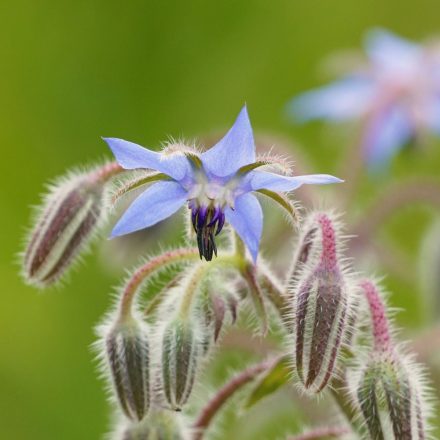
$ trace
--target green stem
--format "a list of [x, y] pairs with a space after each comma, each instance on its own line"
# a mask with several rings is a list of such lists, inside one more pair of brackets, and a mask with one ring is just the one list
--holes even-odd
[[257, 279], [256, 271], [255, 266], [247, 263], [247, 266], [243, 269], [241, 273], [249, 288], [256, 312], [261, 321], [261, 327], [262, 335], [266, 335], [268, 330], [268, 325], [267, 314], [264, 302], [263, 294]]
[[346, 382], [344, 379], [333, 379], [331, 386], [331, 394], [335, 402], [338, 406], [340, 410], [344, 415], [347, 421], [351, 426], [354, 432], [360, 432], [360, 427], [358, 422], [356, 416], [353, 406], [352, 401], [348, 393], [348, 390]]
[[205, 262], [200, 264], [196, 266], [186, 284], [182, 298], [179, 313], [182, 318], [188, 317], [195, 294], [197, 292], [198, 288], [203, 280], [203, 278], [209, 270], [211, 265]]
[[193, 440], [201, 440], [203, 437], [206, 430], [209, 426], [212, 420], [225, 403], [240, 389], [245, 385], [255, 379], [258, 375], [272, 367], [272, 366], [277, 360], [271, 359], [247, 368], [234, 377], [221, 388], [216, 393], [206, 404], [193, 426], [194, 430]]
[[152, 316], [153, 312], [154, 313], [165, 298], [169, 290], [177, 285], [179, 281], [182, 276], [183, 275], [179, 272], [176, 276], [161, 289], [160, 292], [155, 295], [148, 303], [145, 308], [144, 312], [144, 316], [147, 317]]
[[198, 256], [198, 250], [194, 248], [182, 248], [166, 252], [150, 260], [136, 270], [124, 288], [120, 301], [120, 319], [124, 320], [131, 317], [132, 305], [137, 293], [140, 291], [140, 287], [145, 280], [154, 273], [168, 265], [183, 262], [189, 260], [197, 260]]
[[246, 263], [240, 256], [234, 254], [230, 255], [226, 254], [210, 262], [203, 262], [196, 266], [185, 287], [180, 310], [181, 316], [187, 316], [192, 304], [194, 296], [197, 291], [198, 287], [202, 281], [204, 276], [211, 270], [218, 267], [231, 267], [241, 272]]
[[290, 437], [286, 440], [315, 440], [325, 438], [338, 438], [343, 436], [351, 432], [347, 428], [343, 427], [336, 426], [332, 427], [325, 427], [317, 428], [299, 435], [292, 437]]
[[243, 259], [244, 260], [246, 260], [246, 249], [243, 241], [242, 240], [235, 231], [232, 232], [232, 236], [234, 251], [235, 255]]
[[263, 270], [258, 275], [261, 280], [261, 284], [265, 293], [266, 293], [268, 298], [271, 302], [278, 312], [282, 321], [289, 332], [293, 331], [292, 330], [291, 308], [289, 303], [289, 299], [283, 289], [279, 285], [278, 280], [267, 270]]

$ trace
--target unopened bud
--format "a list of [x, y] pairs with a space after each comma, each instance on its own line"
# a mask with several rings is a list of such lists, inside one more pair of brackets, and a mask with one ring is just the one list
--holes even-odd
[[423, 374], [420, 367], [407, 356], [400, 354], [398, 348], [394, 345], [391, 337], [390, 326], [386, 313], [386, 309], [379, 288], [371, 280], [363, 280], [359, 284], [370, 309], [372, 335], [373, 339], [372, 348], [365, 360], [360, 361], [358, 367], [354, 369], [354, 394], [356, 402], [365, 423], [365, 427], [370, 438], [375, 440], [392, 438], [402, 440], [419, 440], [427, 438], [427, 427], [428, 409]]
[[347, 320], [349, 308], [349, 302], [347, 285], [343, 272], [339, 267], [337, 251], [336, 234], [334, 223], [326, 214], [318, 213], [315, 217], [316, 226], [320, 235], [320, 243], [321, 255], [314, 265], [308, 264], [304, 271], [302, 276], [293, 292], [294, 298], [294, 355], [296, 373], [300, 382], [307, 391], [317, 393], [321, 391], [335, 374], [336, 363], [342, 344], [346, 339], [348, 327]]
[[163, 334], [162, 349], [162, 383], [165, 397], [172, 409], [179, 410], [187, 401], [191, 393], [195, 379], [199, 362], [199, 358], [202, 353], [201, 346], [197, 337], [193, 322], [188, 319], [176, 318], [167, 325]]
[[130, 422], [126, 423], [121, 427], [120, 432], [115, 435], [115, 440], [187, 440], [189, 437], [182, 423], [178, 414], [166, 410], [156, 409], [140, 422]]
[[419, 440], [427, 438], [425, 410], [423, 406], [422, 392], [417, 381], [420, 373], [419, 368], [394, 352], [385, 351], [369, 353], [368, 359], [361, 370], [355, 392], [358, 405], [370, 438], [374, 440], [391, 438], [402, 440]]
[[145, 323], [136, 321], [132, 318], [126, 322], [116, 323], [105, 337], [106, 358], [110, 372], [111, 380], [119, 405], [126, 416], [132, 420], [142, 420], [148, 410], [150, 402], [150, 386], [149, 382], [150, 354], [148, 338], [148, 329]]
[[35, 227], [32, 229], [26, 249], [23, 256], [23, 274], [27, 283], [41, 287], [49, 286], [61, 278], [81, 251], [85, 248], [96, 229], [103, 212], [103, 198], [104, 180], [100, 178], [99, 170], [94, 172], [71, 175], [54, 185], [45, 199], [44, 204], [38, 216]]
[[387, 317], [386, 308], [380, 292], [376, 284], [369, 280], [362, 280], [359, 285], [368, 304], [371, 318], [373, 342], [374, 350], [378, 352], [392, 350], [391, 337], [388, 319]]

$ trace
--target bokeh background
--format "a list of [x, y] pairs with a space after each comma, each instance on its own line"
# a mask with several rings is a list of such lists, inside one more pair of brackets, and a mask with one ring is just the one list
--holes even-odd
[[[356, 138], [352, 130], [329, 128], [319, 122], [299, 127], [287, 119], [284, 106], [291, 96], [327, 81], [329, 77], [321, 61], [335, 50], [358, 48], [365, 30], [379, 25], [416, 40], [440, 33], [438, 1], [381, 0], [307, 0], [189, 1], [88, 1], [18, 0], [0, 3], [0, 121], [1, 172], [0, 177], [0, 268], [1, 290], [0, 325], [0, 439], [98, 439], [109, 429], [109, 410], [90, 347], [95, 338], [93, 328], [110, 305], [110, 294], [123, 273], [123, 260], [132, 265], [139, 252], [151, 251], [148, 237], [142, 242], [146, 249], [136, 249], [133, 258], [124, 246], [124, 258], [104, 256], [113, 248], [98, 246], [63, 287], [43, 293], [22, 284], [17, 257], [30, 216], [30, 206], [37, 204], [45, 182], [70, 167], [110, 157], [100, 136], [120, 136], [155, 148], [170, 137], [199, 138], [212, 137], [228, 128], [241, 107], [246, 101], [256, 134], [277, 143], [308, 160], [305, 172], [340, 173], [343, 154]], [[434, 262], [420, 259], [421, 242], [436, 217], [435, 208], [410, 206], [390, 219], [379, 233], [397, 247], [401, 258], [376, 270], [379, 275], [387, 274], [384, 283], [393, 293], [391, 303], [402, 310], [397, 317], [405, 336], [416, 338], [428, 334], [428, 326], [435, 325], [435, 316], [427, 316], [433, 300], [420, 283], [420, 269]], [[237, 421], [233, 413], [224, 425], [227, 439], [271, 439], [288, 430], [298, 430], [298, 405], [288, 393], [273, 397], [269, 406], [257, 405], [245, 419]], [[421, 151], [404, 153], [394, 160], [388, 175], [379, 179], [364, 178], [348, 215], [360, 215], [386, 183], [412, 176], [437, 178], [440, 167], [440, 141]], [[236, 347], [225, 351], [211, 375], [219, 383], [247, 357]], [[438, 334], [426, 337], [433, 352], [439, 349]], [[154, 241], [167, 239], [160, 229], [152, 231]], [[269, 218], [269, 225], [286, 226]], [[431, 356], [430, 361], [435, 370], [436, 358]]]

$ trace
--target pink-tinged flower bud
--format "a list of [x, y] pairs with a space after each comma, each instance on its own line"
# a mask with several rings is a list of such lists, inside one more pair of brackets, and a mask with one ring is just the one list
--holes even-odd
[[195, 329], [195, 324], [189, 319], [178, 318], [176, 318], [167, 325], [164, 331], [162, 343], [162, 361], [161, 365], [162, 373], [162, 384], [165, 397], [172, 409], [179, 411], [187, 401], [191, 393], [194, 384], [200, 357], [202, 354], [202, 347]]
[[419, 440], [429, 438], [427, 428], [427, 410], [421, 377], [424, 376], [419, 367], [407, 358], [396, 353], [387, 351], [380, 352], [372, 351], [358, 373], [358, 380], [355, 386], [355, 398], [364, 422], [367, 437], [376, 440], [382, 439]]
[[373, 346], [375, 351], [379, 352], [392, 350], [390, 329], [385, 306], [378, 288], [371, 280], [362, 280], [359, 285], [364, 296], [368, 303], [372, 325]]
[[179, 415], [174, 412], [157, 408], [155, 408], [151, 413], [140, 422], [124, 421], [118, 432], [114, 436], [114, 440], [187, 440], [190, 438], [188, 433], [180, 419]]
[[344, 273], [340, 268], [337, 245], [338, 237], [333, 220], [326, 213], [318, 213], [314, 215], [314, 220], [320, 252], [319, 258], [314, 258], [306, 264], [298, 281], [292, 292], [294, 297], [293, 311], [294, 361], [296, 374], [304, 389], [309, 392], [317, 393], [324, 389], [330, 380], [335, 374], [335, 369], [342, 344], [347, 339], [348, 329], [348, 319], [351, 303]]
[[147, 413], [150, 402], [150, 352], [148, 338], [149, 330], [145, 323], [139, 322], [133, 318], [129, 318], [123, 322], [117, 322], [104, 337], [105, 350], [106, 354], [105, 358], [110, 374], [112, 386], [119, 405], [123, 412], [129, 419], [137, 421], [142, 420]]
[[[84, 250], [96, 230], [103, 215], [103, 192], [106, 179], [105, 167], [87, 173], [77, 174], [71, 174], [55, 183], [50, 189], [49, 194], [45, 196], [44, 204], [37, 218], [35, 226], [32, 230], [23, 257], [23, 273], [26, 283], [40, 287], [47, 287], [61, 278], [72, 264], [80, 252]], [[110, 175], [113, 170], [109, 170]]]
[[429, 415], [426, 388], [422, 369], [407, 356], [400, 353], [398, 348], [394, 346], [386, 313], [386, 309], [379, 290], [375, 284], [368, 280], [362, 280], [360, 284], [361, 289], [368, 304], [371, 318], [373, 343], [371, 349], [366, 356], [360, 357], [359, 364], [352, 373], [353, 393], [356, 405], [363, 419], [366, 437], [376, 440], [384, 439], [419, 440], [428, 438], [427, 421]]

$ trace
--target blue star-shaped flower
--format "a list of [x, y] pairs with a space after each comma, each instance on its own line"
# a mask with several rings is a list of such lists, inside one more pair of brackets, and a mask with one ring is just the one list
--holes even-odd
[[196, 232], [200, 256], [209, 261], [217, 251], [214, 237], [221, 231], [226, 220], [233, 227], [244, 242], [256, 262], [262, 230], [263, 220], [262, 210], [259, 202], [252, 192], [264, 189], [280, 192], [292, 191], [304, 184], [325, 184], [341, 182], [338, 178], [323, 174], [291, 177], [254, 169], [262, 164], [256, 163], [255, 148], [253, 134], [246, 107], [244, 107], [229, 132], [212, 148], [201, 154], [195, 152], [170, 154], [154, 152], [127, 141], [114, 138], [105, 138], [120, 165], [126, 169], [153, 169], [163, 174], [164, 180], [155, 183], [147, 189], [130, 205], [112, 231], [112, 237], [126, 234], [149, 227], [173, 214], [186, 203], [191, 210], [193, 226]]
[[440, 54], [437, 47], [419, 45], [399, 37], [385, 30], [369, 31], [365, 40], [365, 49], [369, 65], [359, 67], [332, 84], [300, 95], [291, 102], [290, 108], [299, 122], [314, 119], [326, 119], [330, 121], [340, 121], [364, 118], [364, 130], [362, 142], [362, 155], [370, 169], [386, 166], [389, 161], [403, 146], [425, 130], [440, 136]]

